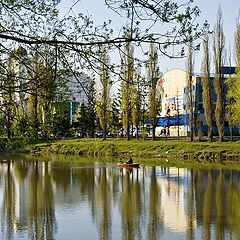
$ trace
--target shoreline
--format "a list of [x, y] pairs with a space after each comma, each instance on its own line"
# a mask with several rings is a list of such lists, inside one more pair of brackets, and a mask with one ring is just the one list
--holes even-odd
[[240, 164], [240, 141], [234, 142], [190, 142], [186, 140], [166, 140], [168, 141], [160, 140], [155, 141], [147, 140], [133, 140], [127, 141], [123, 139], [108, 139], [104, 141], [100, 139], [67, 139], [65, 140], [56, 140], [49, 143], [37, 143], [28, 145], [27, 148], [22, 150], [21, 152], [34, 154], [39, 153], [56, 154], [100, 157], [104, 156], [109, 157], [125, 157], [129, 156], [138, 157], [147, 157], [164, 159], [164, 158], [184, 160], [194, 160], [199, 162], [204, 161], [213, 162], [224, 162], [233, 161]]

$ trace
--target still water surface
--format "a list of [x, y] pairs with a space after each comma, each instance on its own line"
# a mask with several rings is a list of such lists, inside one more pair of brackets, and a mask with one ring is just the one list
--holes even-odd
[[166, 168], [159, 166], [142, 166], [138, 169], [118, 169], [114, 163], [102, 163], [98, 161], [82, 161], [78, 163], [54, 161], [41, 161], [27, 160], [22, 157], [1, 161], [0, 168], [0, 218], [1, 224], [0, 239], [52, 239], [73, 240], [77, 239], [90, 240], [98, 239], [103, 240], [123, 240], [192, 239], [240, 239], [240, 171], [232, 170], [218, 170], [200, 169], [196, 170], [171, 168]]

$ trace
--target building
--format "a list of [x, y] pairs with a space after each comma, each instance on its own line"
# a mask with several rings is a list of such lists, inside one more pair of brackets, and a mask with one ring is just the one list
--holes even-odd
[[87, 75], [83, 73], [76, 73], [71, 75], [70, 75], [67, 80], [67, 85], [69, 92], [70, 98], [69, 96], [69, 100], [70, 112], [69, 110], [70, 116], [70, 122], [72, 125], [73, 118], [76, 113], [77, 109], [80, 104], [88, 104], [89, 100], [89, 92], [90, 86], [93, 82], [93, 80]]
[[[160, 98], [161, 104], [160, 115], [158, 119], [158, 125], [156, 129], [156, 135], [161, 135], [163, 129], [169, 129], [169, 136], [188, 136], [190, 130], [188, 122], [189, 116], [188, 98], [187, 83], [187, 72], [183, 70], [179, 69], [173, 69], [166, 72], [157, 83], [157, 86]], [[202, 91], [201, 74], [195, 74], [192, 79], [193, 81], [193, 102], [194, 124], [194, 130], [197, 135], [198, 127], [199, 125], [203, 134], [207, 135], [208, 130], [208, 126], [204, 114], [204, 110], [202, 96]], [[229, 74], [234, 74], [235, 68], [224, 67], [223, 70], [225, 79], [229, 78]], [[225, 135], [230, 135], [230, 131], [228, 122], [226, 117], [225, 122]], [[234, 126], [233, 133], [238, 135], [238, 128]], [[216, 101], [216, 95], [213, 90], [213, 105]], [[214, 76], [211, 76], [211, 80], [212, 89], [214, 89], [213, 86]], [[214, 131], [214, 135], [217, 135], [217, 128], [215, 123]], [[225, 97], [225, 104], [227, 104], [227, 100]]]

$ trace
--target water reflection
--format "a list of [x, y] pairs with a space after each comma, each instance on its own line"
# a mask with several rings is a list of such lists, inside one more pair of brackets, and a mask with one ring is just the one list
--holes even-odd
[[69, 162], [62, 163], [55, 161], [32, 161], [18, 159], [13, 161], [11, 159], [1, 162], [0, 167], [0, 173], [1, 239], [99, 239], [104, 240], [117, 239], [134, 240], [176, 239], [240, 239], [240, 172], [227, 170], [194, 170], [171, 168], [166, 168], [159, 166], [143, 166], [139, 169], [118, 169], [115, 164], [111, 164], [84, 162], [76, 164]]

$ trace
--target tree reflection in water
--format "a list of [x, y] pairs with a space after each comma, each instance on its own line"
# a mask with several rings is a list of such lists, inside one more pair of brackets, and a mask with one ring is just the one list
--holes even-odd
[[194, 170], [171, 168], [166, 168], [159, 166], [143, 166], [139, 169], [119, 169], [113, 164], [83, 161], [76, 164], [71, 162], [19, 160], [9, 160], [0, 165], [1, 239], [14, 239], [20, 236], [31, 239], [77, 239], [81, 236], [85, 236], [85, 239], [94, 239], [109, 240], [113, 239], [138, 240], [172, 239], [178, 237], [184, 239], [240, 239], [240, 175], [239, 171], [199, 169]]

